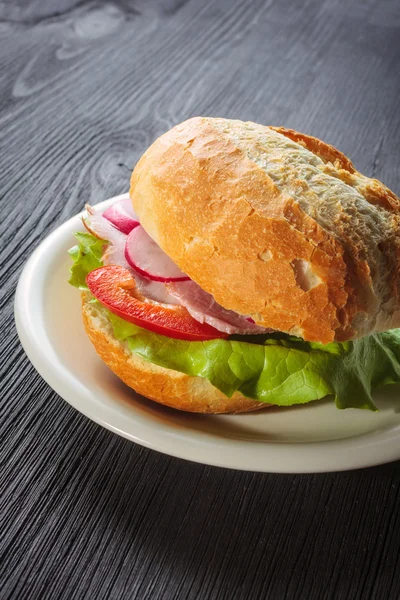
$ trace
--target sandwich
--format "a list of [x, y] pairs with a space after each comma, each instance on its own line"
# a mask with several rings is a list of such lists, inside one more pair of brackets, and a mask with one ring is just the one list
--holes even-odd
[[132, 172], [129, 195], [100, 213], [88, 205], [83, 221], [87, 231], [75, 233], [79, 243], [70, 250], [72, 261], [70, 283], [81, 290], [84, 327], [99, 356], [120, 379], [143, 396], [176, 409], [202, 413], [239, 413], [272, 406], [292, 406], [331, 397], [338, 407], [377, 410], [371, 393], [375, 388], [400, 381], [400, 315], [400, 200], [387, 186], [358, 172], [347, 157], [327, 143], [293, 130], [228, 119], [199, 117], [187, 120], [158, 138], [142, 156]]

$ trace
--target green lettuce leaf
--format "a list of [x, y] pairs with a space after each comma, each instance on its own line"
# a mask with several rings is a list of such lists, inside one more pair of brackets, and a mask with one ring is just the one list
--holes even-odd
[[306, 403], [333, 394], [338, 408], [355, 408], [377, 410], [371, 395], [372, 390], [386, 384], [400, 382], [400, 330], [395, 330], [362, 338], [351, 342], [324, 345], [308, 342], [282, 334], [271, 336], [257, 336], [260, 343], [250, 343], [244, 339], [220, 339], [201, 342], [192, 342], [173, 339], [148, 331], [126, 321], [107, 311], [113, 328], [115, 337], [128, 343], [130, 350], [149, 362], [194, 376], [205, 377], [217, 388], [229, 397], [238, 389], [245, 396], [264, 402], [284, 406]]
[[74, 263], [70, 268], [70, 276], [69, 283], [74, 286], [82, 290], [88, 290], [86, 283], [86, 278], [87, 274], [97, 268], [102, 266], [102, 258], [104, 246], [107, 242], [98, 238], [87, 232], [78, 232], [74, 234], [79, 243], [68, 251]]
[[[229, 397], [237, 390], [246, 396], [256, 400], [281, 406], [288, 406], [318, 400], [332, 393], [338, 408], [355, 408], [377, 410], [371, 395], [372, 390], [387, 384], [400, 382], [400, 329], [372, 335], [351, 342], [327, 344], [312, 343], [281, 333], [253, 336], [233, 336], [229, 339], [219, 339], [200, 342], [194, 342], [174, 339], [154, 333], [123, 320], [110, 312], [94, 299], [109, 318], [116, 338], [126, 341], [131, 351], [149, 362], [193, 376], [204, 377]], [[87, 290], [85, 279], [89, 272], [100, 266], [105, 241], [96, 238], [88, 233], [76, 233], [79, 244], [69, 251], [73, 261], [69, 283], [83, 290]]]

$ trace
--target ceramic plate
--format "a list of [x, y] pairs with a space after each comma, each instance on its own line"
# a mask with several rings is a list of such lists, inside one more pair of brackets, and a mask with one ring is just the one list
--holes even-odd
[[[98, 357], [84, 331], [80, 311], [80, 293], [67, 283], [70, 261], [67, 251], [74, 244], [73, 231], [83, 230], [79, 214], [61, 226], [44, 240], [27, 262], [19, 281], [15, 303], [15, 315], [18, 332], [24, 349], [37, 371], [61, 397], [89, 418], [119, 435], [152, 449], [177, 457], [207, 464], [245, 470], [288, 473], [344, 470], [375, 465], [400, 458], [400, 386], [389, 386], [374, 396], [379, 408], [379, 413], [351, 409], [338, 411], [331, 398], [293, 408], [272, 408], [239, 416], [204, 416], [180, 412], [160, 406], [139, 396], [120, 382]], [[120, 196], [101, 203], [96, 207], [104, 209]]]

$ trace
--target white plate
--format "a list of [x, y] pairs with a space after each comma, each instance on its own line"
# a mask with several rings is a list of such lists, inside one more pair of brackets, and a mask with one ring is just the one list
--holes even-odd
[[[400, 458], [400, 395], [398, 386], [389, 386], [375, 396], [380, 413], [350, 409], [339, 411], [330, 399], [288, 409], [278, 408], [237, 416], [205, 416], [179, 412], [160, 406], [137, 395], [118, 380], [98, 357], [85, 334], [81, 320], [79, 292], [67, 283], [70, 261], [67, 251], [75, 242], [71, 232], [83, 229], [78, 215], [69, 220], [45, 239], [27, 262], [19, 281], [15, 303], [15, 315], [18, 332], [23, 346], [34, 367], [58, 394], [87, 417], [120, 435], [142, 445], [170, 455], [206, 464], [246, 470], [289, 473], [345, 470], [374, 465]], [[97, 207], [105, 208], [121, 196], [102, 203]]]

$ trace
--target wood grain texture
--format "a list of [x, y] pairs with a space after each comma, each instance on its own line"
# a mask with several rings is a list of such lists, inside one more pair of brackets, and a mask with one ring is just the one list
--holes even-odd
[[238, 0], [42, 1], [0, 1], [0, 147], [1, 323], [0, 362], [2, 387], [0, 512], [1, 516], [0, 596], [2, 600], [85, 599], [261, 599], [399, 599], [400, 464], [344, 474], [292, 476], [242, 473], [187, 463], [143, 449], [100, 428], [67, 405], [42, 381], [25, 356], [17, 340], [12, 313], [14, 288], [26, 257], [45, 235], [79, 210], [86, 201], [96, 202], [126, 190], [131, 167], [154, 138], [176, 123], [196, 114], [232, 117], [297, 128], [336, 145], [353, 159], [357, 167], [400, 192], [400, 6], [397, 0], [305, 0]]

